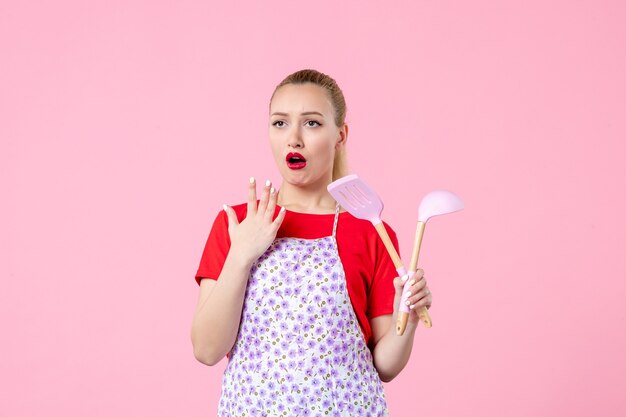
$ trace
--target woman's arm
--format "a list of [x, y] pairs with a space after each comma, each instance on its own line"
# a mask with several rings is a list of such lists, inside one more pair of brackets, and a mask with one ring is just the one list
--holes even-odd
[[230, 350], [235, 342], [238, 331], [248, 279], [251, 267], [258, 257], [264, 253], [273, 241], [285, 215], [285, 210], [281, 210], [277, 217], [273, 220], [277, 199], [277, 194], [268, 181], [257, 208], [256, 185], [251, 179], [248, 196], [248, 204], [246, 217], [240, 224], [233, 209], [225, 206], [228, 217], [231, 245], [218, 280], [206, 279], [201, 280], [199, 297], [191, 328], [191, 336], [195, 357], [204, 364], [213, 365], [219, 362]]
[[226, 259], [221, 273], [218, 280], [205, 279], [201, 281], [198, 301], [192, 324], [191, 337], [195, 356], [197, 360], [207, 365], [213, 365], [219, 362], [234, 345], [238, 331], [246, 288], [251, 264], [242, 259], [238, 259], [234, 252], [230, 251]]
[[407, 285], [411, 285], [411, 294], [409, 298], [411, 309], [406, 330], [401, 337], [396, 334], [395, 324], [404, 285], [404, 281], [399, 277], [394, 280], [394, 284], [396, 291], [394, 302], [394, 314], [375, 317], [370, 321], [374, 343], [373, 356], [374, 364], [382, 381], [389, 382], [395, 378], [405, 367], [410, 357], [413, 345], [414, 336], [419, 320], [417, 312], [422, 305], [429, 308], [432, 302], [432, 297], [423, 276], [423, 270], [419, 269]]

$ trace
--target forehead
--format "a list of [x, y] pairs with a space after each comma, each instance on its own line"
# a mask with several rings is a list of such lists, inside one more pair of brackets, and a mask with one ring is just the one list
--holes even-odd
[[274, 112], [291, 113], [298, 113], [312, 111], [317, 111], [327, 116], [332, 115], [332, 104], [325, 89], [315, 84], [309, 83], [304, 84], [288, 84], [279, 88], [275, 93], [270, 106], [270, 114]]

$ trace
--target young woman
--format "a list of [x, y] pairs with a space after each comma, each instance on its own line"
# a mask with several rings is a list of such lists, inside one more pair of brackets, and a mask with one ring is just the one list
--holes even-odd
[[[215, 365], [226, 355], [230, 358], [223, 377], [218, 416], [384, 416], [388, 414], [381, 381], [390, 382], [405, 366], [410, 356], [418, 320], [417, 311], [421, 306], [431, 307], [432, 299], [421, 269], [406, 283], [408, 277], [397, 277], [393, 264], [375, 230], [369, 222], [357, 219], [341, 210], [327, 190], [327, 185], [346, 174], [345, 152], [348, 130], [345, 120], [346, 106], [342, 92], [332, 78], [314, 70], [302, 70], [290, 75], [277, 86], [270, 101], [269, 138], [274, 157], [283, 180], [279, 192], [267, 181], [257, 202], [255, 180], [250, 179], [247, 204], [224, 208], [216, 218], [205, 248], [196, 277], [200, 292], [191, 332], [195, 357], [204, 364]], [[397, 336], [394, 325], [404, 284], [411, 286], [409, 325], [403, 336]], [[386, 225], [396, 247], [397, 239], [394, 232]]]

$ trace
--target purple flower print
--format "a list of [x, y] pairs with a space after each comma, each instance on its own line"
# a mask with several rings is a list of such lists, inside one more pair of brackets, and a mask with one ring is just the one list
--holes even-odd
[[[224, 377], [218, 417], [247, 416], [265, 416], [269, 411], [283, 416], [306, 415], [323, 417], [347, 415], [359, 416], [370, 410], [374, 416], [385, 407], [382, 387], [352, 308], [334, 237], [330, 236], [320, 239], [278, 238], [253, 267], [246, 291], [239, 332]], [[345, 404], [343, 396], [352, 391], [355, 395]], [[346, 411], [350, 402], [352, 412]]]

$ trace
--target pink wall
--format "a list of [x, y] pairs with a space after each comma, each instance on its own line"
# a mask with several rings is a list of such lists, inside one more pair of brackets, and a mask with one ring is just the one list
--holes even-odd
[[626, 414], [626, 306], [625, 142], [626, 138], [626, 7], [622, 1], [395, 1], [384, 7], [356, 1], [260, 2], [140, 1], [3, 2], [0, 6], [0, 180], [2, 185], [0, 327], [0, 416], [214, 416], [224, 362], [212, 369], [194, 361], [188, 333], [198, 290], [193, 278], [213, 217], [223, 204], [243, 201], [248, 176], [279, 180], [267, 145], [266, 110], [272, 87], [288, 72], [312, 66], [336, 77], [348, 99], [351, 166], [378, 190], [387, 205], [383, 216], [398, 232], [404, 258], [409, 257], [420, 197], [433, 188], [450, 188], [465, 198], [466, 211], [430, 222], [420, 257], [434, 295], [432, 330], [418, 329], [414, 355], [403, 374], [385, 387], [393, 416], [622, 416]]

